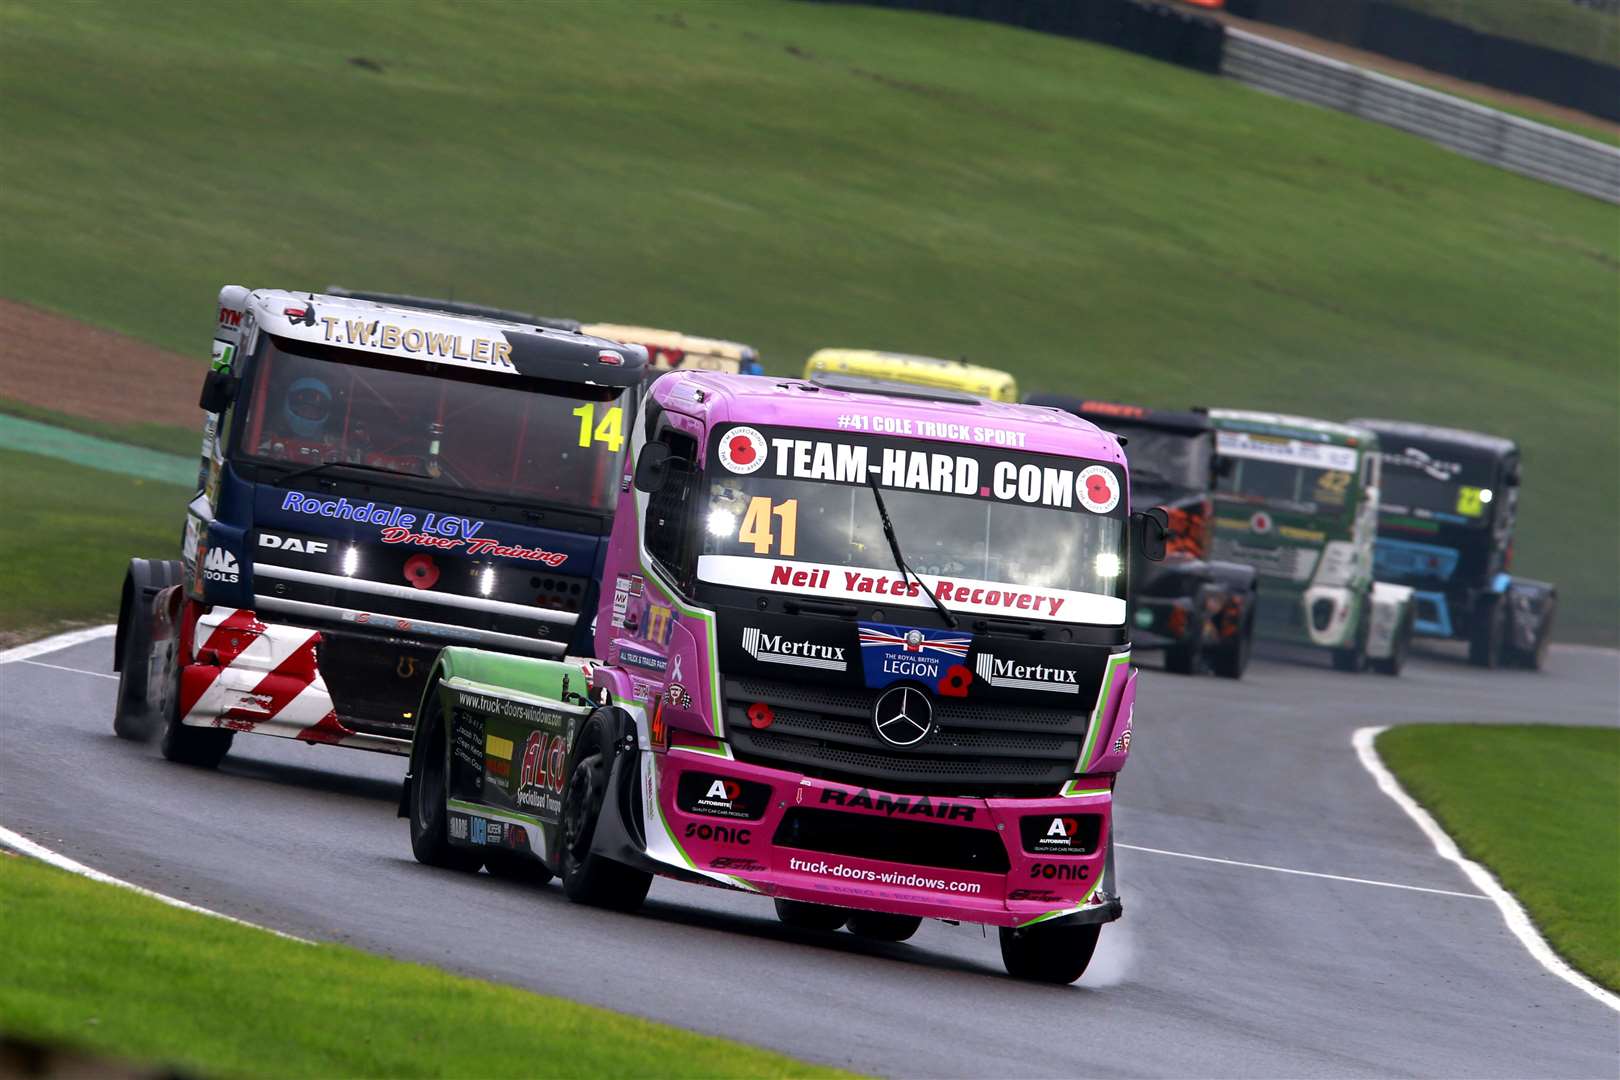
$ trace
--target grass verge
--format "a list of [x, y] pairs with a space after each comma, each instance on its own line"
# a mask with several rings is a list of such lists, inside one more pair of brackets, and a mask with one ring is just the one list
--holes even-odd
[[1436, 724], [1395, 727], [1377, 737], [1376, 749], [1407, 790], [1424, 805], [1468, 856], [1488, 867], [1525, 907], [1547, 940], [1568, 962], [1608, 989], [1620, 992], [1620, 731], [1613, 728]]
[[19, 857], [0, 855], [0, 955], [5, 955], [6, 977], [0, 984], [0, 1030], [45, 1042], [208, 1074], [249, 1077], [416, 1076], [575, 1076], [762, 1077], [850, 1075], [719, 1039], [335, 945], [306, 945], [166, 905]]
[[178, 558], [185, 506], [190, 494], [185, 488], [133, 478], [25, 453], [0, 450], [0, 566], [5, 567], [5, 585], [0, 590], [0, 633], [9, 638], [88, 621], [109, 621], [117, 616], [119, 593], [128, 559], [134, 556]]
[[139, 447], [186, 457], [197, 457], [201, 443], [201, 420], [195, 430], [163, 424], [139, 422], [123, 424], [106, 422], [54, 410], [0, 396], [0, 413], [49, 424], [69, 430]]
[[1525, 459], [1516, 570], [1563, 583], [1560, 636], [1614, 643], [1620, 586], [1612, 547], [1589, 539], [1620, 534], [1620, 475], [1590, 463], [1620, 459], [1613, 384], [1620, 319], [1620, 217], [1613, 206], [1462, 158], [1399, 131], [1095, 45], [968, 20], [823, 4], [564, 3], [485, 6], [426, 1], [397, 19], [360, 4], [305, 7], [321, 34], [264, 34], [287, 10], [266, 2], [235, 5], [228, 20], [175, 19], [152, 3], [0, 3], [0, 93], [8, 105], [0, 161], [0, 294], [199, 355], [222, 282], [318, 289], [333, 281], [738, 338], [760, 346], [772, 371], [794, 371], [817, 345], [866, 345], [969, 358], [1015, 371], [1024, 386], [1159, 403], [1257, 407], [1333, 417], [1379, 415], [1476, 428], [1519, 439]]

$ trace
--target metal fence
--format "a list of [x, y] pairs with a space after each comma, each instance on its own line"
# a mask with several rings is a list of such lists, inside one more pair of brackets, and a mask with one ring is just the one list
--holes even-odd
[[1481, 161], [1615, 203], [1620, 203], [1620, 149], [1586, 138], [1229, 27], [1225, 39], [1221, 74], [1262, 90], [1352, 113], [1362, 118], [1394, 126]]

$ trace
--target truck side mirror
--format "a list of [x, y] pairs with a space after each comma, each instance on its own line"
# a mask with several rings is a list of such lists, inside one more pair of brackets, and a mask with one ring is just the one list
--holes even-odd
[[236, 396], [238, 385], [238, 379], [227, 371], [211, 370], [206, 374], [199, 400], [199, 407], [207, 413], [221, 413], [228, 409]]
[[667, 443], [654, 441], [644, 444], [637, 457], [633, 478], [634, 485], [637, 490], [649, 494], [656, 493], [664, 486], [669, 474], [669, 463], [671, 456], [671, 449]]
[[1156, 506], [1144, 511], [1132, 514], [1130, 521], [1134, 545], [1143, 558], [1155, 562], [1162, 561], [1165, 556], [1169, 516], [1163, 507]]

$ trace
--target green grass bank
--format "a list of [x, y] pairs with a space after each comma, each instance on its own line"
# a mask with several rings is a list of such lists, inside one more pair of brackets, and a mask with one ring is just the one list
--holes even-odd
[[5, 587], [0, 589], [0, 640], [38, 636], [68, 625], [115, 620], [127, 561], [134, 555], [178, 559], [188, 488], [122, 475], [33, 454], [0, 449], [0, 565], [6, 568]]
[[367, 5], [242, 5], [216, 19], [176, 19], [156, 5], [3, 0], [0, 4], [0, 89], [8, 110], [0, 166], [0, 293], [201, 356], [221, 282], [320, 288], [333, 281], [686, 329], [755, 343], [775, 372], [792, 372], [817, 345], [869, 345], [968, 358], [1013, 370], [1025, 385], [1158, 403], [1263, 407], [1323, 416], [1384, 415], [1484, 429], [1521, 440], [1526, 463], [1517, 569], [1562, 583], [1561, 635], [1614, 644], [1620, 575], [1610, 538], [1619, 532], [1620, 210], [1456, 156], [1393, 130], [1104, 48], [977, 22], [811, 3], [473, 5], [426, 1], [391, 19]]
[[1430, 811], [1467, 856], [1485, 865], [1523, 904], [1547, 940], [1571, 964], [1608, 989], [1620, 992], [1620, 729], [1586, 727], [1463, 725], [1411, 725], [1389, 729], [1376, 739], [1376, 749], [1409, 792]]
[[248, 1077], [421, 1076], [563, 1076], [771, 1077], [850, 1076], [712, 1037], [332, 945], [309, 945], [167, 906], [137, 894], [83, 879], [23, 858], [0, 853], [0, 954], [6, 957], [6, 978], [0, 981], [0, 1031], [135, 1062], [165, 1065], [204, 1075]]

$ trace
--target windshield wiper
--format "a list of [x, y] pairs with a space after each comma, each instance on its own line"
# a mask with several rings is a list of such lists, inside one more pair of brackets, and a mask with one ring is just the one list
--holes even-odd
[[957, 629], [959, 625], [955, 617], [941, 602], [934, 593], [909, 566], [904, 557], [876, 480], [869, 475], [868, 480], [878, 509], [885, 536], [896, 563], [903, 575], [907, 575], [919, 585], [938, 611], [942, 619], [950, 629]]
[[339, 466], [350, 469], [378, 473], [390, 476], [432, 480], [431, 476], [422, 473], [406, 472], [368, 464], [335, 460], [321, 462], [291, 471], [274, 480], [274, 486], [284, 487], [294, 480], [320, 472], [330, 468]]

